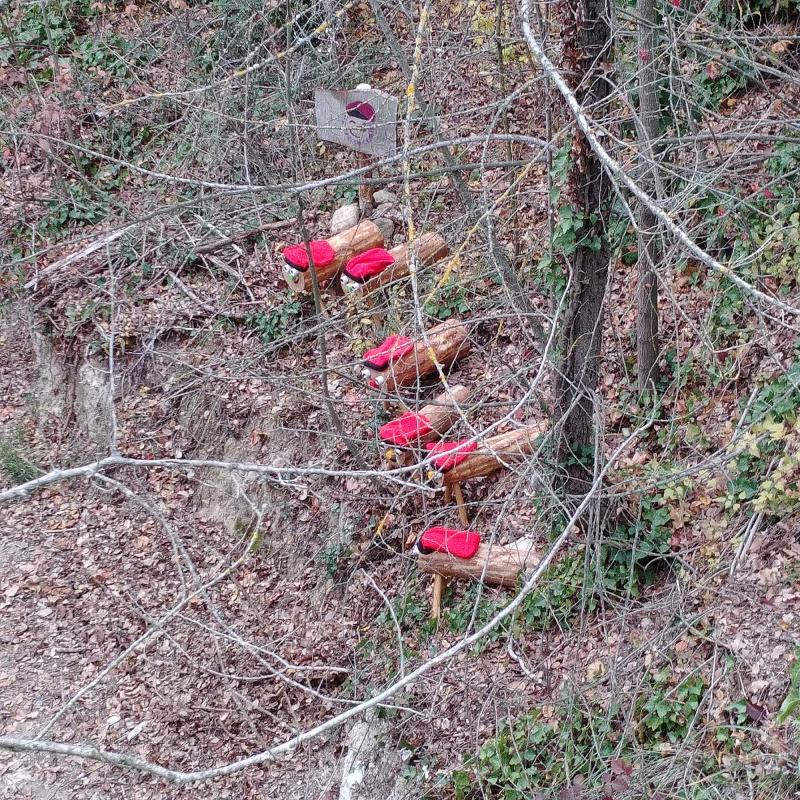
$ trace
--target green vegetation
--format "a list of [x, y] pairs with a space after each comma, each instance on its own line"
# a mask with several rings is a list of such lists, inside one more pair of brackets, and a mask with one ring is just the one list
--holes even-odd
[[[599, 787], [609, 782], [604, 766], [611, 762], [611, 769], [620, 775], [629, 773], [626, 762], [612, 759], [619, 736], [613, 723], [619, 711], [616, 707], [606, 710], [593, 706], [586, 707], [574, 699], [566, 698], [558, 706], [553, 716], [546, 721], [538, 710], [530, 712], [512, 721], [501, 721], [496, 735], [481, 746], [476, 759], [466, 765], [471, 768], [471, 778], [475, 786], [495, 797], [505, 800], [527, 800], [541, 792], [550, 792], [553, 798], [562, 787], [582, 788], [595, 784]], [[470, 773], [463, 771], [454, 779], [464, 788]]]
[[724, 503], [725, 509], [736, 512], [746, 503], [752, 503], [752, 511], [777, 516], [783, 516], [800, 508], [800, 492], [797, 488], [797, 482], [800, 477], [800, 430], [798, 426], [798, 409], [800, 405], [800, 361], [795, 361], [785, 373], [769, 381], [760, 389], [750, 407], [748, 414], [751, 424], [738, 440], [732, 445], [735, 456], [731, 469]]
[[[649, 797], [646, 765], [656, 763], [663, 753], [692, 742], [693, 752], [705, 753], [691, 769], [693, 788], [687, 792], [681, 769], [666, 781], [663, 774], [657, 779], [663, 792], [671, 782], [676, 797], [686, 800], [705, 800], [714, 796], [713, 787], [725, 784], [737, 768], [733, 761], [728, 772], [720, 772], [714, 753], [721, 750], [729, 754], [752, 751], [755, 741], [750, 735], [753, 724], [759, 724], [765, 711], [743, 699], [729, 704], [725, 712], [728, 723], [705, 728], [702, 706], [709, 697], [706, 681], [697, 672], [678, 680], [668, 666], [649, 676], [632, 701], [621, 701], [608, 706], [595, 701], [579, 700], [580, 695], [567, 692], [555, 706], [529, 712], [511, 720], [500, 721], [495, 735], [483, 743], [476, 756], [466, 758], [463, 767], [450, 775], [456, 798], [478, 797], [478, 792], [491, 799], [512, 800], [626, 796], [629, 789], [641, 793], [630, 796]], [[792, 680], [800, 686], [800, 667]]]
[[23, 67], [30, 71], [45, 69], [50, 72], [49, 56], [51, 46], [55, 53], [61, 54], [71, 41], [78, 35], [80, 26], [95, 15], [91, 2], [84, 0], [73, 2], [69, 0], [49, 0], [43, 3], [26, 3], [13, 31], [13, 41], [9, 40], [4, 30], [0, 28], [0, 66], [10, 66]]
[[15, 484], [21, 484], [32, 480], [41, 474], [41, 470], [22, 454], [27, 450], [22, 436], [19, 434], [11, 438], [0, 438], [0, 471]]
[[300, 301], [296, 300], [279, 306], [269, 311], [261, 311], [248, 317], [246, 321], [248, 325], [259, 333], [264, 343], [269, 344], [289, 334], [296, 329], [302, 317], [302, 306]]
[[321, 561], [324, 565], [326, 573], [331, 578], [336, 577], [338, 573], [347, 567], [351, 552], [350, 546], [345, 544], [329, 542], [323, 549], [320, 554]]
[[465, 289], [456, 282], [449, 282], [444, 286], [435, 289], [433, 296], [424, 306], [425, 313], [440, 320], [444, 320], [456, 315], [462, 315], [470, 311], [470, 306], [467, 300]]
[[[445, 598], [443, 616], [444, 621], [450, 631], [456, 634], [465, 634], [483, 626], [508, 604], [510, 597], [504, 592], [497, 593], [477, 583], [472, 583], [467, 589], [463, 596], [456, 602], [452, 602], [446, 593]], [[509, 621], [505, 620], [474, 646], [473, 652], [482, 652], [492, 644], [506, 635], [509, 630]], [[472, 629], [467, 630], [474, 613], [475, 619]]]
[[537, 587], [524, 599], [522, 607], [522, 618], [527, 626], [536, 630], [544, 630], [554, 624], [563, 627], [569, 626], [584, 588], [585, 557], [582, 549], [563, 557], [547, 570]]
[[685, 738], [689, 733], [706, 691], [705, 681], [699, 676], [691, 676], [682, 681], [676, 686], [670, 686], [671, 670], [667, 667], [657, 673], [653, 678], [648, 697], [641, 706], [639, 725], [639, 736], [643, 741], [653, 744], [663, 741], [674, 743]]
[[779, 710], [776, 718], [778, 723], [782, 724], [790, 720], [794, 720], [796, 724], [800, 724], [800, 647], [795, 648], [795, 660], [790, 673], [790, 680], [788, 692]]

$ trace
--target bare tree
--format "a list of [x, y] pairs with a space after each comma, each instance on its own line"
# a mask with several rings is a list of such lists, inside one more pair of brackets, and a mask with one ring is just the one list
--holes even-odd
[[[611, 186], [600, 162], [583, 133], [576, 129], [572, 143], [571, 164], [567, 187], [569, 198], [583, 221], [583, 243], [578, 246], [570, 263], [570, 291], [561, 340], [562, 358], [555, 381], [556, 410], [562, 426], [559, 459], [567, 465], [570, 489], [579, 493], [587, 475], [586, 461], [591, 474], [594, 436], [595, 398], [600, 368], [605, 298], [609, 266], [607, 227]], [[580, 78], [575, 90], [575, 96], [583, 107], [600, 108], [611, 93], [608, 71], [611, 67], [612, 43], [608, 4], [605, 0], [576, 0], [568, 4], [568, 18], [563, 32], [564, 54], [567, 70]]]
[[[657, 269], [661, 251], [659, 223], [654, 213], [644, 204], [639, 203], [637, 216], [638, 234], [637, 366], [638, 388], [642, 392], [658, 384], [659, 332]], [[657, 155], [659, 151], [660, 115], [658, 76], [656, 65], [658, 40], [658, 17], [654, 0], [637, 0], [639, 120], [640, 153], [642, 162], [641, 184], [644, 190], [657, 197]]]

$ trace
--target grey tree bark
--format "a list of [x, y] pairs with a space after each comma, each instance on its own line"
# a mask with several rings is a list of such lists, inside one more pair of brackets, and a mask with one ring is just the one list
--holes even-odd
[[[562, 361], [555, 380], [556, 410], [563, 424], [558, 457], [568, 470], [567, 491], [582, 495], [591, 481], [592, 465], [586, 463], [594, 444], [594, 399], [599, 377], [605, 298], [609, 264], [606, 228], [611, 187], [594, 152], [583, 134], [577, 130], [573, 141], [568, 191], [571, 200], [587, 221], [591, 214], [597, 215], [588, 236], [599, 241], [600, 247], [579, 246], [573, 257], [571, 291], [562, 334]], [[582, 77], [575, 94], [582, 107], [600, 108], [611, 92], [611, 85], [605, 75], [612, 58], [612, 43], [607, 0], [568, 0], [568, 22], [562, 34], [567, 71]]]
[[[640, 393], [656, 386], [659, 376], [659, 329], [657, 268], [661, 253], [660, 226], [656, 217], [648, 207], [640, 202], [637, 212], [638, 237], [637, 326], [637, 382]], [[639, 69], [638, 75], [640, 128], [639, 135], [642, 165], [641, 186], [650, 196], [657, 196], [657, 162], [660, 112], [655, 57], [657, 17], [654, 0], [637, 0], [637, 34]]]

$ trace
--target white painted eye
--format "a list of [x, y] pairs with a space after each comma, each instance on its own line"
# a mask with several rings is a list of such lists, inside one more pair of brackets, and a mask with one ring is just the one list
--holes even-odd
[[370, 370], [368, 368], [364, 367], [362, 367], [360, 373], [362, 379], [367, 380], [370, 378], [371, 374]]
[[376, 383], [378, 386], [382, 386], [385, 382], [385, 377], [381, 375], [378, 375], [375, 379]]
[[290, 278], [296, 278], [299, 274], [299, 270], [297, 270], [290, 265], [289, 264], [285, 264], [283, 269], [286, 276]]

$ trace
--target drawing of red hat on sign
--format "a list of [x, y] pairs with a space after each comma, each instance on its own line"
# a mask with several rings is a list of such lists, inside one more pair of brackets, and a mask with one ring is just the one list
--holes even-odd
[[365, 101], [356, 100], [346, 104], [346, 118], [345, 131], [355, 144], [363, 144], [372, 140], [376, 131], [376, 112], [372, 105]]

